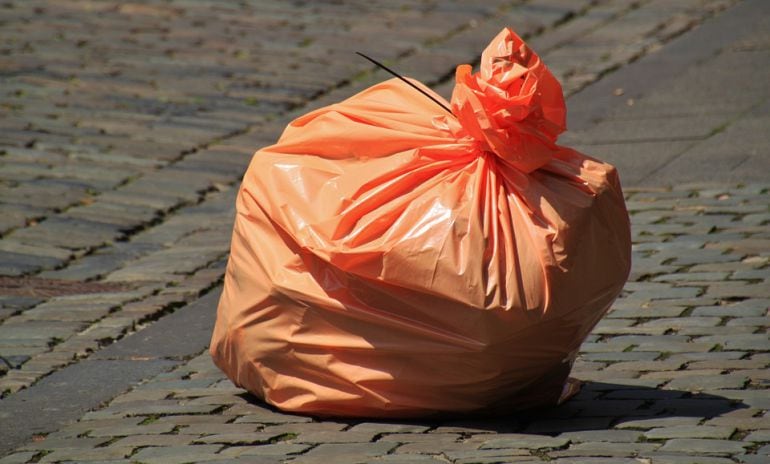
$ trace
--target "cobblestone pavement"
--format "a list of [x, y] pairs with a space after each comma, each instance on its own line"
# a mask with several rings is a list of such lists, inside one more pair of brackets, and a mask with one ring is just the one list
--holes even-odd
[[381, 73], [366, 74], [368, 63], [354, 56], [349, 44], [395, 62], [398, 69], [448, 91], [454, 64], [475, 61], [480, 50], [506, 24], [529, 36], [570, 92], [665, 41], [733, 2], [709, 0], [670, 2], [548, 0], [534, 3], [486, 2], [408, 3], [382, 11], [370, 2], [334, 3], [307, 9], [254, 1], [236, 9], [216, 2], [49, 2], [27, 1], [3, 3], [3, 85], [0, 106], [9, 117], [0, 120], [0, 235], [0, 346], [0, 375], [0, 392], [11, 393], [199, 296], [219, 281], [228, 248], [236, 185], [254, 149], [270, 143], [293, 115], [341, 98], [384, 77]]
[[770, 242], [768, 220], [769, 184], [732, 187], [691, 186], [672, 189], [628, 189], [628, 205], [633, 223], [634, 271], [623, 295], [585, 343], [572, 375], [588, 382], [578, 396], [557, 409], [506, 418], [431, 422], [396, 422], [324, 421], [281, 413], [256, 403], [248, 394], [232, 385], [204, 353], [170, 372], [160, 374], [60, 430], [27, 443], [0, 462], [139, 462], [143, 463], [230, 462], [269, 463], [450, 462], [459, 464], [516, 462], [699, 463], [767, 462], [770, 456], [770, 417], [765, 414], [770, 405], [770, 379], [767, 324]]
[[[627, 63], [657, 51], [701, 22], [730, 13], [738, 1], [592, 1], [584, 0], [407, 2], [317, 2], [302, 7], [284, 2], [192, 2], [26, 1], [0, 3], [0, 296], [0, 431], [12, 424], [2, 407], [35, 383], [65, 366], [95, 358], [110, 345], [189, 310], [187, 305], [215, 292], [224, 272], [237, 183], [254, 148], [270, 143], [292, 116], [340, 99], [385, 77], [351, 54], [362, 49], [448, 95], [455, 64], [476, 61], [480, 50], [506, 24], [527, 38], [572, 95]], [[34, 437], [0, 462], [306, 462], [446, 462], [461, 463], [536, 462], [770, 462], [770, 426], [765, 418], [770, 357], [767, 327], [770, 298], [770, 223], [766, 146], [768, 94], [761, 80], [737, 79], [739, 89], [752, 89], [748, 98], [731, 98], [704, 109], [705, 92], [720, 92], [698, 76], [725, 81], [725, 71], [750, 65], [758, 76], [767, 75], [768, 37], [758, 34], [681, 75], [677, 85], [639, 98], [618, 87], [612, 95], [628, 103], [564, 139], [619, 165], [626, 185], [647, 185], [627, 191], [634, 232], [634, 270], [623, 296], [586, 342], [573, 375], [589, 382], [578, 398], [555, 410], [513, 418], [433, 423], [370, 423], [327, 421], [281, 414], [254, 403], [219, 374], [205, 355], [174, 358], [173, 370], [155, 375], [83, 416], [80, 421]], [[673, 189], [654, 187], [677, 182], [666, 168], [706, 180], [712, 172], [737, 167], [718, 162], [728, 145], [745, 166], [734, 172], [751, 182], [678, 185]], [[651, 115], [673, 101], [683, 111], [653, 128]], [[658, 137], [610, 138], [629, 128]], [[684, 124], [695, 112], [712, 121]], [[712, 117], [719, 109], [729, 109], [730, 118]], [[701, 154], [712, 164], [697, 163]]]

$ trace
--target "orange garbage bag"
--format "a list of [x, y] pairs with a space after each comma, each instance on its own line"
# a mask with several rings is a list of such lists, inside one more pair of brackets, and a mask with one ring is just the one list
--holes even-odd
[[[560, 85], [537, 57], [512, 30], [504, 29], [484, 51], [478, 74], [466, 65], [458, 66], [450, 114], [398, 79], [382, 82], [344, 101], [306, 114], [291, 123], [276, 144], [256, 152], [240, 187], [229, 262], [210, 349], [213, 360], [233, 382], [283, 410], [325, 416], [412, 417], [441, 413], [501, 413], [559, 402], [579, 346], [620, 293], [630, 268], [629, 220], [615, 168], [554, 142], [565, 127], [565, 106]], [[446, 101], [418, 82], [412, 81], [440, 101]]]

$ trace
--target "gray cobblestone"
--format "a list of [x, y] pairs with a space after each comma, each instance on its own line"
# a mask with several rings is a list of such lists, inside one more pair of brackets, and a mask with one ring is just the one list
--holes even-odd
[[131, 456], [132, 461], [144, 464], [182, 464], [190, 462], [197, 462], [214, 461], [222, 458], [215, 453], [220, 450], [222, 446], [214, 445], [198, 445], [196, 446], [179, 446], [157, 447], [150, 447], [142, 449]]
[[109, 446], [136, 448], [143, 447], [159, 447], [182, 446], [191, 445], [197, 437], [189, 435], [179, 434], [163, 434], [159, 435], [133, 435], [120, 438]]
[[671, 427], [654, 428], [644, 433], [644, 437], [651, 439], [689, 438], [728, 439], [734, 432], [736, 428], [729, 427], [707, 426], [673, 426]]
[[414, 424], [382, 423], [370, 422], [372, 423], [363, 423], [357, 424], [348, 429], [348, 431], [355, 432], [370, 432], [391, 434], [398, 433], [405, 433], [418, 434], [426, 431], [430, 428], [424, 425]]
[[480, 449], [498, 449], [505, 448], [534, 449], [559, 448], [568, 444], [570, 439], [563, 437], [552, 437], [532, 435], [518, 435], [512, 434], [502, 437], [499, 436], [485, 441], [481, 444]]
[[248, 458], [253, 456], [266, 457], [284, 457], [296, 455], [305, 452], [313, 447], [310, 445], [283, 443], [257, 446], [235, 446], [224, 449], [220, 454], [231, 457], [244, 457]]
[[609, 430], [590, 430], [560, 433], [559, 437], [568, 439], [571, 443], [596, 442], [606, 442], [633, 443], [643, 436], [642, 432], [631, 430], [617, 430], [611, 429]]
[[748, 444], [724, 440], [696, 439], [670, 439], [660, 449], [661, 452], [709, 454], [722, 454], [724, 455], [742, 452]]
[[168, 433], [173, 431], [174, 427], [172, 424], [164, 424], [152, 423], [154, 424], [142, 425], [125, 425], [100, 427], [92, 429], [88, 432], [90, 437], [110, 437], [134, 435], [152, 435]]
[[194, 444], [214, 444], [237, 445], [250, 445], [254, 446], [268, 443], [272, 440], [279, 437], [280, 434], [260, 432], [248, 432], [244, 433], [228, 433], [208, 435], [194, 440]]
[[18, 452], [6, 456], [0, 459], [0, 464], [24, 464], [31, 460], [38, 452]]
[[727, 464], [735, 462], [728, 458], [712, 456], [691, 456], [683, 455], [665, 454], [665, 452], [659, 453], [645, 453], [641, 459], [648, 459], [652, 462], [664, 464]]
[[622, 443], [600, 442], [587, 442], [572, 445], [566, 450], [550, 452], [549, 455], [555, 457], [578, 457], [582, 456], [591, 457], [623, 457], [629, 454], [636, 454], [652, 452], [659, 448], [661, 444], [653, 443]]
[[292, 461], [298, 464], [320, 463], [325, 464], [331, 459], [342, 464], [358, 462], [365, 458], [372, 458], [386, 455], [398, 445], [392, 443], [382, 442], [377, 443], [334, 444], [322, 444], [303, 454]]
[[69, 461], [80, 462], [85, 462], [97, 460], [105, 460], [125, 458], [132, 452], [132, 448], [111, 448], [75, 449], [62, 449], [56, 450], [49, 454], [44, 455], [38, 462], [43, 463], [65, 462]]

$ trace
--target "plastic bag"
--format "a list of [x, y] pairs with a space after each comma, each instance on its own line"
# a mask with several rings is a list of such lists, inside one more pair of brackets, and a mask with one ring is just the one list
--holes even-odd
[[557, 403], [573, 384], [565, 383], [580, 344], [620, 293], [630, 268], [630, 226], [615, 168], [554, 143], [565, 127], [565, 106], [559, 83], [514, 32], [504, 29], [483, 52], [480, 72], [474, 75], [468, 65], [458, 66], [451, 115], [397, 78], [378, 84], [340, 103], [314, 111], [291, 122], [277, 143], [255, 153], [240, 189], [229, 261], [210, 351], [216, 364], [236, 383], [283, 410], [333, 416], [412, 417], [440, 413], [505, 412]]

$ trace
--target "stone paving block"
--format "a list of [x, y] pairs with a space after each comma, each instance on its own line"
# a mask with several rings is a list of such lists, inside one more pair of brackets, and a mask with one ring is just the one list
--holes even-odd
[[143, 192], [126, 192], [117, 190], [115, 191], [109, 191], [104, 193], [100, 196], [100, 200], [106, 201], [111, 203], [129, 205], [127, 206], [147, 207], [151, 208], [159, 212], [166, 211], [179, 206], [184, 202], [175, 197], [163, 196], [155, 193]]
[[653, 417], [646, 417], [636, 418], [632, 417], [624, 418], [622, 421], [615, 425], [616, 428], [625, 429], [632, 429], [641, 430], [662, 427], [694, 426], [698, 425], [702, 418], [683, 416]]
[[64, 321], [71, 322], [92, 323], [97, 321], [105, 316], [110, 312], [111, 308], [102, 306], [91, 306], [87, 307], [76, 308], [68, 307], [64, 309], [37, 308], [27, 311], [22, 315], [18, 316], [20, 321]]
[[443, 421], [440, 425], [434, 427], [430, 427], [430, 433], [437, 433], [441, 434], [448, 433], [456, 433], [472, 435], [506, 432], [510, 432], [520, 430], [523, 418], [506, 417], [496, 418], [487, 417], [474, 419], [470, 418]]
[[139, 401], [114, 404], [108, 408], [102, 411], [124, 417], [137, 416], [163, 415], [190, 414], [204, 414], [212, 412], [220, 408], [218, 405], [199, 405], [181, 404], [175, 401], [167, 400], [155, 400], [151, 401]]
[[326, 464], [332, 460], [340, 464], [355, 463], [367, 458], [373, 458], [386, 455], [399, 445], [393, 443], [380, 442], [376, 443], [336, 444], [322, 444], [299, 456], [291, 462], [301, 464], [308, 464], [315, 463]]
[[154, 423], [143, 425], [130, 423], [125, 425], [111, 426], [101, 426], [97, 427], [95, 423], [93, 427], [88, 433], [90, 437], [111, 437], [135, 435], [153, 435], [169, 433], [173, 431], [175, 427], [171, 424], [164, 424]]
[[250, 404], [248, 405], [235, 405], [223, 412], [228, 416], [238, 416], [234, 422], [239, 423], [279, 424], [290, 423], [312, 422], [312, 419], [306, 416], [286, 414], [278, 412], [274, 412], [268, 409]]
[[637, 305], [633, 305], [633, 307], [626, 308], [622, 307], [617, 307], [605, 316], [607, 318], [621, 317], [622, 318], [644, 318], [667, 317], [678, 317], [686, 310], [686, 306], [655, 306], [651, 305], [646, 307], [640, 307]]
[[712, 456], [695, 455], [691, 456], [683, 455], [665, 454], [665, 452], [659, 452], [655, 453], [644, 453], [637, 459], [647, 459], [651, 462], [663, 464], [729, 464], [734, 462], [732, 459], [728, 458]]
[[[769, 363], [765, 360], [759, 359], [736, 359], [743, 356], [742, 355], [732, 359], [726, 357], [721, 359], [717, 358], [690, 362], [686, 368], [694, 370], [705, 369], [758, 369], [766, 367]], [[721, 352], [724, 353], [741, 353], [739, 352]]]
[[590, 342], [592, 341], [584, 342], [581, 346], [581, 351], [585, 353], [612, 353], [623, 352], [628, 349], [633, 348], [632, 344], [634, 343], [611, 339], [606, 342]]
[[750, 327], [763, 328], [767, 326], [770, 319], [766, 316], [761, 317], [742, 317], [728, 320], [726, 326], [738, 328], [739, 327]]
[[751, 360], [762, 361], [760, 362], [770, 363], [770, 352], [752, 352], [751, 355], [747, 357], [747, 359]]
[[8, 342], [16, 340], [47, 340], [55, 338], [67, 338], [84, 326], [83, 323], [75, 321], [68, 322], [62, 321], [22, 321], [11, 318], [4, 323], [0, 328], [0, 342]]
[[704, 335], [730, 335], [738, 337], [745, 334], [756, 333], [757, 329], [756, 327], [749, 325], [736, 325], [728, 326], [709, 327], [684, 327], [676, 332], [683, 335], [699, 336]]
[[606, 442], [633, 443], [639, 440], [643, 435], [642, 431], [630, 430], [604, 429], [600, 430], [586, 430], [566, 432], [557, 435], [561, 438], [566, 438], [573, 444], [587, 442]]
[[44, 455], [38, 462], [43, 463], [52, 463], [64, 461], [86, 462], [90, 461], [99, 460], [119, 459], [127, 457], [132, 453], [133, 449], [129, 448], [108, 447], [106, 448], [80, 449], [61, 449], [55, 450], [49, 454]]
[[728, 272], [724, 271], [722, 272], [686, 272], [660, 275], [653, 278], [652, 280], [658, 282], [675, 282], [673, 283], [684, 281], [719, 281], [726, 280], [729, 274]]
[[226, 395], [213, 395], [202, 397], [194, 398], [187, 401], [188, 404], [197, 404], [220, 405], [246, 404], [250, 401], [243, 396], [245, 392], [243, 392], [239, 395], [234, 395], [230, 394]]
[[13, 238], [27, 244], [44, 243], [57, 247], [72, 249], [92, 248], [111, 242], [122, 235], [118, 227], [108, 224], [80, 219], [70, 219], [54, 217], [47, 219], [34, 227], [22, 229], [13, 233]]
[[738, 400], [749, 407], [763, 409], [770, 409], [770, 399], [764, 390], [750, 389], [739, 390], [737, 389], [721, 389], [718, 394], [733, 400]]
[[566, 457], [564, 458], [559, 458], [549, 461], [556, 464], [638, 464], [639, 462], [637, 458], [603, 457]]
[[736, 458], [740, 463], [751, 464], [764, 464], [767, 459], [767, 455], [749, 454], [744, 455], [737, 455]]
[[681, 439], [677, 438], [666, 441], [659, 450], [660, 452], [677, 453], [717, 454], [729, 455], [727, 454], [741, 453], [749, 444], [733, 441], [709, 439]]
[[458, 433], [393, 433], [384, 435], [377, 441], [382, 441], [400, 443], [452, 443], [461, 441], [461, 435]]
[[652, 361], [658, 358], [659, 354], [652, 352], [641, 352], [629, 351], [627, 352], [619, 352], [597, 353], [588, 353], [581, 355], [581, 359], [585, 359], [589, 361], [620, 362], [637, 361]]
[[503, 434], [495, 437], [490, 437], [482, 442], [478, 449], [503, 449], [507, 448], [532, 449], [544, 449], [559, 448], [568, 445], [570, 441], [565, 437], [552, 437], [536, 435], [520, 434]]
[[665, 388], [674, 389], [684, 389], [690, 391], [700, 391], [704, 390], [709, 391], [714, 390], [734, 388], [741, 388], [747, 383], [748, 378], [742, 374], [738, 373], [736, 374], [727, 374], [711, 376], [690, 376], [677, 378], [669, 382]]
[[709, 136], [712, 130], [725, 124], [728, 119], [727, 115], [704, 115], [696, 117], [690, 116], [668, 118], [665, 125], [661, 125], [658, 120], [651, 119], [633, 120], [613, 120], [605, 121], [594, 126], [588, 131], [573, 134], [579, 136], [581, 141], [592, 143], [624, 143], [645, 142], [665, 140], [681, 140], [705, 138]]
[[654, 451], [660, 447], [660, 444], [654, 443], [622, 443], [600, 442], [584, 442], [570, 445], [568, 449], [548, 452], [549, 456], [556, 457], [589, 456], [587, 457], [601, 457], [605, 456], [610, 457], [614, 456], [623, 457], [632, 454], [648, 453]]
[[[445, 453], [446, 457], [452, 462], [463, 463], [489, 463], [512, 462], [527, 462], [533, 458], [529, 450], [503, 449], [505, 450], [480, 450], [458, 451], [450, 451]], [[400, 457], [404, 455], [396, 455]]]
[[765, 443], [770, 442], [770, 430], [756, 430], [753, 431], [742, 440], [744, 441]]
[[723, 369], [713, 369], [691, 370], [689, 364], [685, 370], [669, 371], [662, 371], [658, 372], [654, 371], [645, 373], [640, 376], [641, 378], [662, 379], [668, 380], [693, 377], [697, 377], [702, 378], [710, 376], [718, 376], [723, 373]]
[[17, 276], [34, 273], [43, 269], [52, 269], [63, 264], [64, 260], [58, 258], [17, 253], [5, 251], [0, 251], [0, 275], [11, 276]]
[[418, 434], [426, 431], [430, 428], [425, 425], [403, 423], [405, 424], [382, 422], [384, 423], [372, 422], [365, 422], [354, 425], [347, 430], [351, 432], [370, 432], [391, 434], [398, 433]]
[[[455, 462], [458, 464], [499, 464], [502, 460], [499, 458], [471, 458], [469, 459], [462, 459]], [[502, 462], [507, 462], [525, 464], [531, 464], [543, 462], [538, 459], [531, 456], [527, 457], [523, 456], [511, 456], [513, 457], [508, 457]], [[432, 462], [436, 462], [440, 458], [436, 457]]]
[[741, 317], [757, 317], [765, 315], [769, 306], [770, 308], [770, 301], [766, 300], [745, 300], [740, 303], [716, 306], [701, 306], [693, 309], [692, 314], [696, 316]]
[[110, 446], [135, 448], [144, 447], [157, 447], [180, 446], [192, 445], [198, 436], [193, 435], [179, 434], [141, 435], [135, 435], [125, 436], [110, 444]]
[[[184, 424], [172, 423], [168, 420], [166, 423], [173, 428], [183, 425], [179, 432], [190, 435], [214, 435], [223, 434], [227, 435], [238, 434], [251, 434], [262, 430], [261, 426], [254, 424], [242, 424], [220, 423], [221, 424], [206, 422], [202, 423]], [[276, 436], [286, 432], [282, 431], [268, 430], [268, 433], [272, 433]], [[192, 418], [196, 416], [188, 416]]]
[[33, 458], [38, 452], [15, 452], [4, 457], [0, 458], [0, 464], [25, 464]]
[[761, 298], [767, 296], [767, 286], [766, 282], [756, 283], [746, 283], [742, 281], [735, 281], [733, 282], [726, 282], [710, 285], [705, 296], [722, 299], [745, 298]]
[[37, 441], [33, 441], [19, 448], [23, 450], [53, 450], [57, 449], [78, 450], [86, 450], [109, 442], [109, 438], [99, 437], [101, 438], [79, 437], [53, 438], [49, 439], [46, 437]]
[[648, 439], [652, 439], [656, 440], [660, 439], [683, 438], [725, 439], [729, 439], [735, 431], [735, 427], [715, 426], [673, 426], [669, 427], [658, 427], [644, 432], [644, 437]]
[[60, 216], [66, 218], [81, 219], [119, 226], [123, 231], [130, 231], [152, 221], [157, 215], [157, 211], [146, 206], [130, 205], [121, 205], [103, 201], [96, 201], [89, 204], [75, 207], [68, 209], [66, 213]]
[[[238, 458], [244, 457], [247, 463], [251, 457], [291, 457], [304, 452], [312, 448], [312, 445], [285, 443], [277, 443], [255, 446], [234, 446], [223, 449], [220, 454], [223, 456]], [[327, 462], [331, 458], [327, 457]]]
[[259, 432], [247, 432], [245, 433], [224, 433], [207, 435], [194, 440], [194, 444], [213, 444], [236, 445], [258, 445], [270, 443], [273, 440], [279, 439], [283, 434]]
[[722, 271], [733, 272], [738, 270], [751, 269], [756, 269], [755, 265], [747, 263], [747, 259], [751, 259], [750, 256], [749, 258], [745, 258], [738, 262], [734, 261], [728, 262], [699, 264], [690, 267], [690, 270], [694, 272], [718, 272]]
[[179, 389], [173, 392], [175, 398], [194, 398], [210, 396], [232, 395], [235, 396], [244, 394], [245, 390], [233, 386], [231, 387], [213, 386], [206, 388], [194, 388], [194, 387]]
[[684, 342], [673, 341], [671, 342], [659, 342], [657, 343], [653, 341], [647, 342], [640, 342], [638, 346], [633, 348], [636, 351], [649, 351], [675, 353], [706, 352], [712, 351], [717, 346], [715, 344], [698, 340], [700, 341]]
[[[178, 427], [198, 426], [205, 427], [211, 427], [212, 432], [217, 434], [217, 427], [225, 424], [232, 418], [227, 416], [217, 415], [176, 415], [174, 416], [164, 416], [157, 418], [156, 422], [161, 423], [170, 423]], [[189, 434], [197, 434], [201, 435], [204, 433], [198, 433], [198, 430], [194, 429]], [[253, 427], [258, 427], [258, 425], [253, 426], [248, 424]]]
[[221, 455], [216, 454], [222, 447], [218, 445], [197, 445], [193, 446], [179, 446], [157, 447], [150, 447], [141, 449], [136, 453], [131, 456], [132, 461], [144, 464], [182, 464], [192, 462], [198, 462], [215, 461], [221, 459]]
[[696, 342], [703, 343], [714, 343], [726, 350], [768, 350], [770, 347], [770, 335], [766, 334], [746, 334], [739, 337], [711, 336], [699, 337]]
[[[429, 442], [422, 441], [418, 442], [404, 443], [397, 447], [397, 453], [402, 454], [438, 454], [436, 442]], [[468, 442], [457, 442], [445, 441], [443, 442], [439, 442], [441, 452], [462, 450], [474, 450], [478, 448], [478, 443]], [[392, 443], [399, 445], [394, 442], [381, 442], [384, 443]]]
[[674, 371], [682, 367], [683, 363], [676, 361], [670, 361], [666, 360], [664, 361], [635, 361], [617, 362], [611, 365], [606, 368], [607, 371], [616, 371], [620, 370], [640, 372], [641, 371], [652, 371], [669, 370]]
[[761, 415], [762, 411], [757, 408], [747, 408], [736, 411], [741, 414], [731, 414], [727, 413], [710, 419], [705, 422], [705, 425], [736, 427], [752, 430], [753, 429], [763, 429], [770, 428], [770, 418], [762, 416], [757, 418], [756, 415]]
[[646, 328], [655, 327], [664, 327], [668, 329], [678, 330], [687, 327], [687, 328], [698, 327], [714, 327], [721, 323], [721, 318], [717, 317], [704, 317], [690, 316], [692, 317], [678, 318], [660, 318], [639, 324], [638, 327]]

